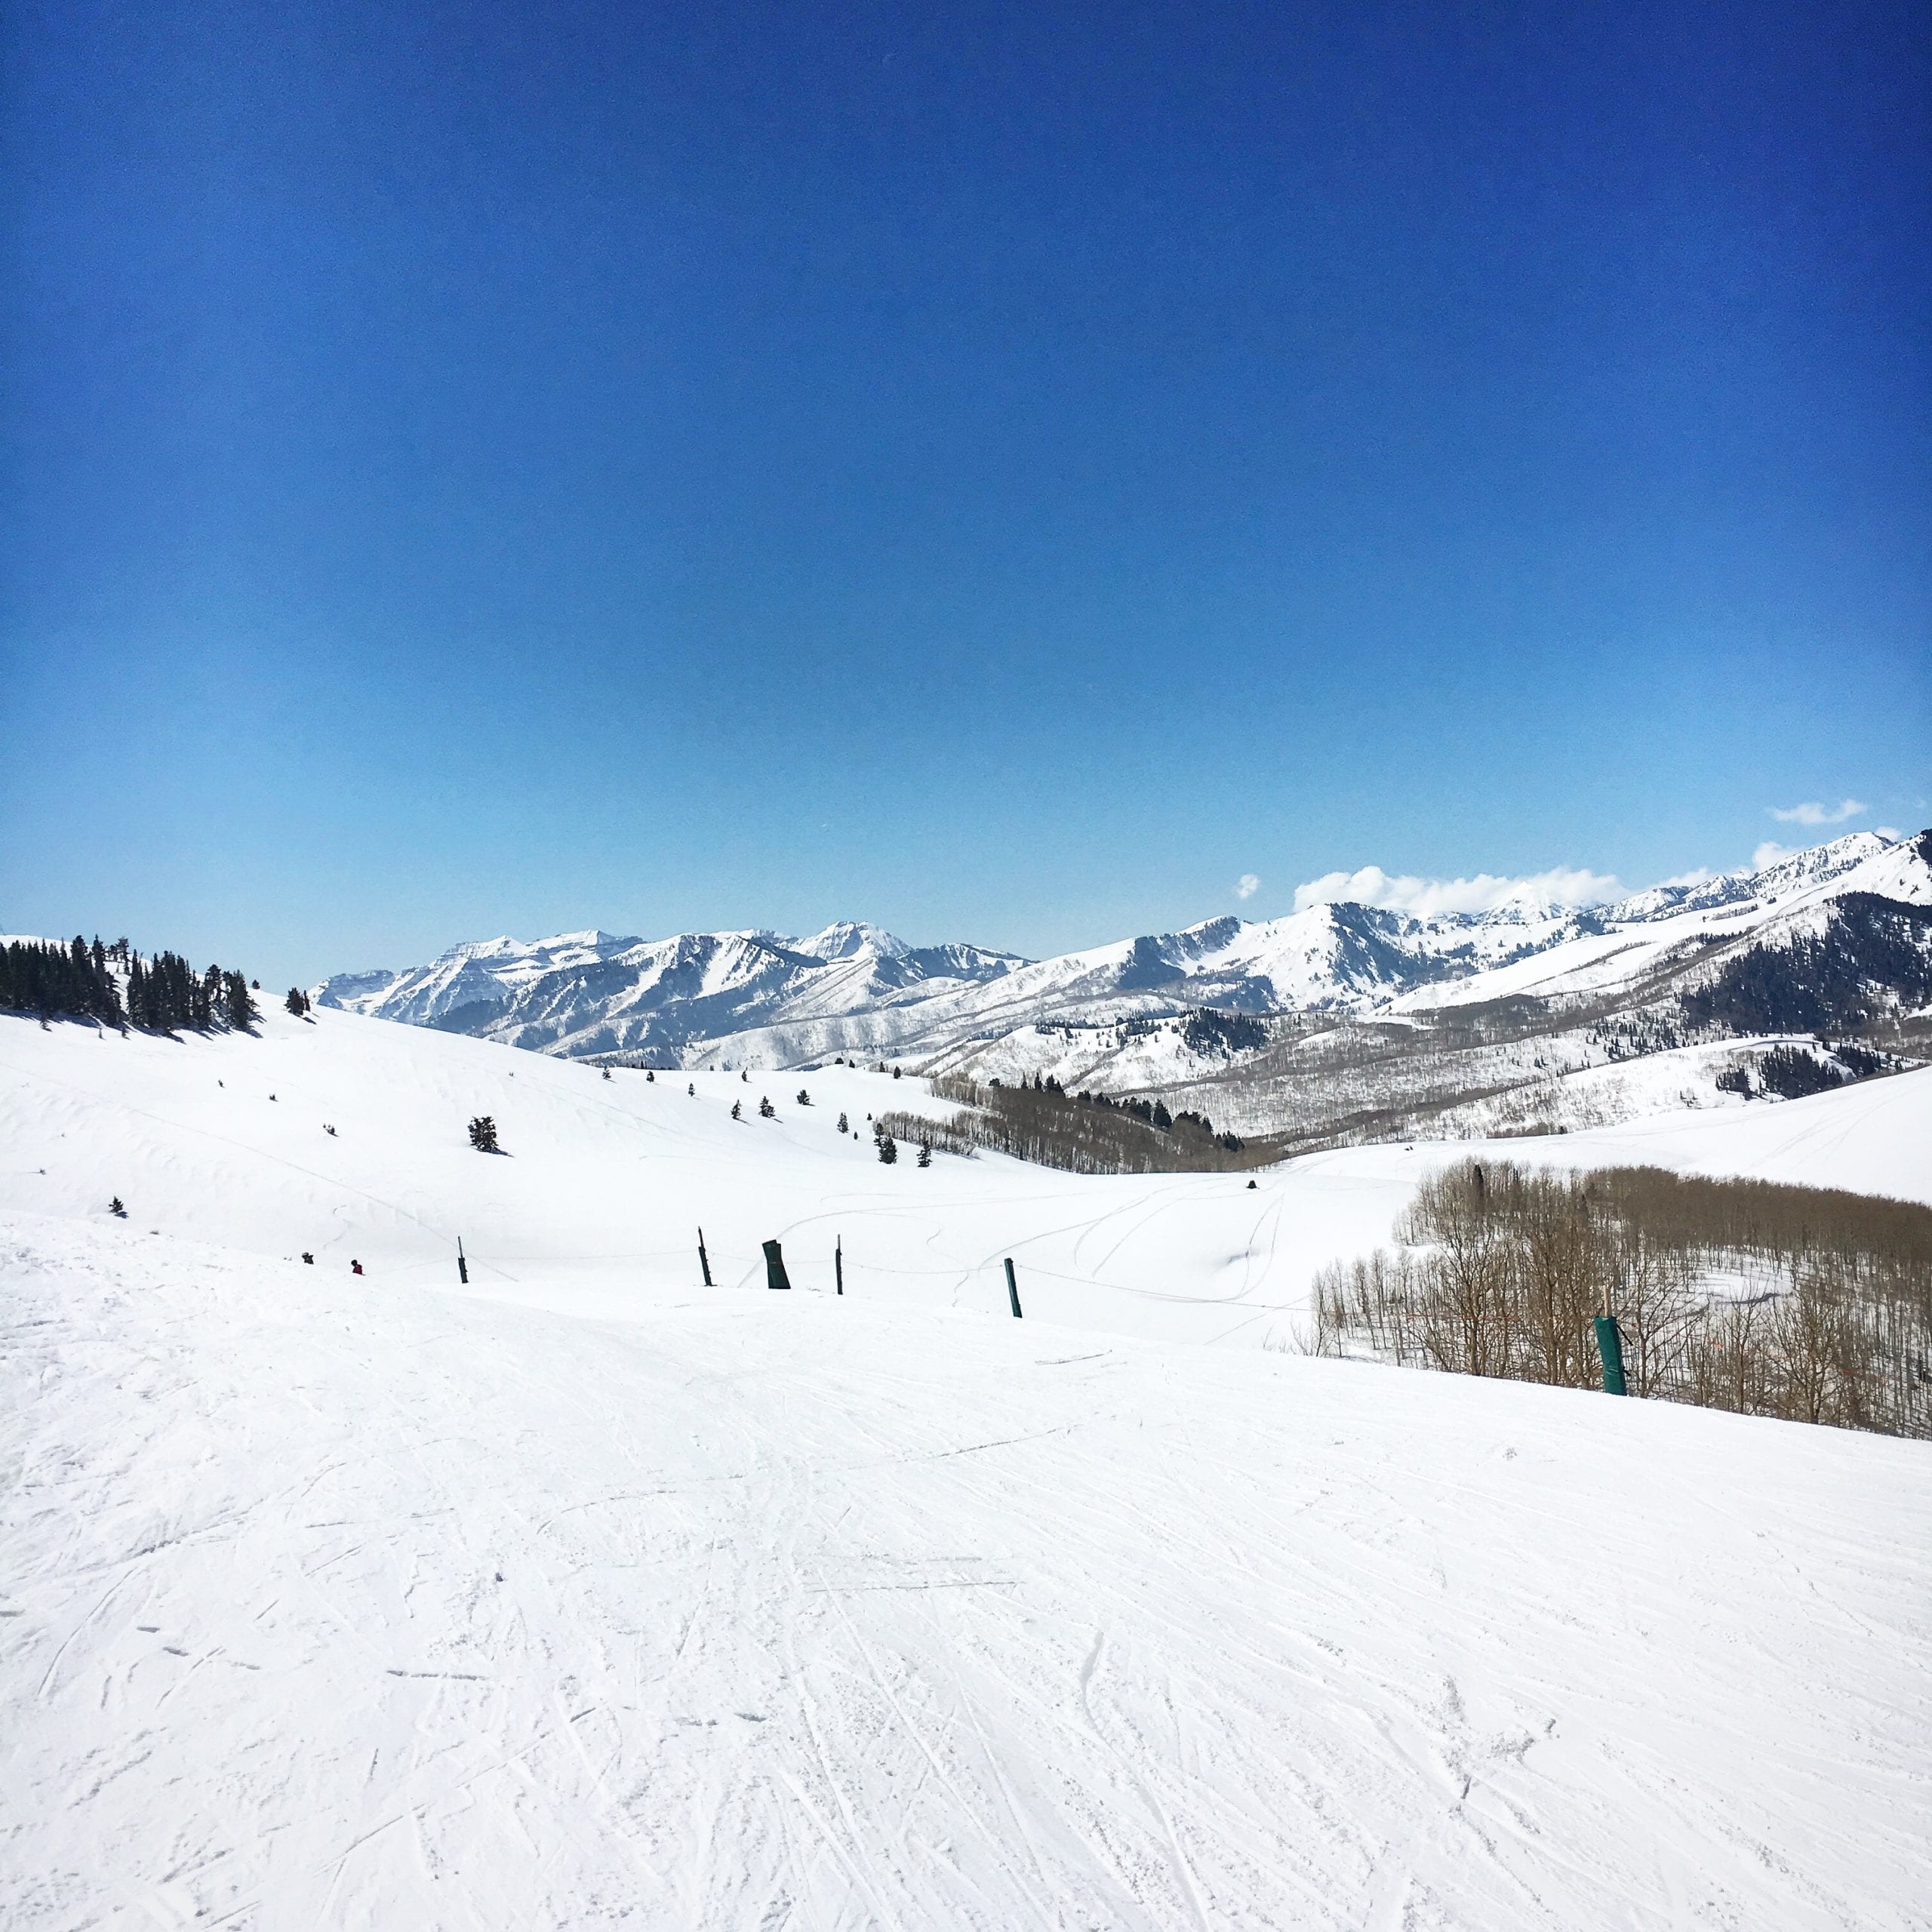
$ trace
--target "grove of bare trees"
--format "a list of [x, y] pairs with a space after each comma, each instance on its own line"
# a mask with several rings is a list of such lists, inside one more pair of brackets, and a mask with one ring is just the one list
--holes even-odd
[[1932, 1208], [1832, 1191], [1684, 1177], [1646, 1168], [1570, 1174], [1468, 1161], [1431, 1177], [1395, 1229], [1397, 1247], [1324, 1269], [1315, 1280], [1314, 1351], [1579, 1388], [1600, 1386], [1592, 1319], [1607, 1312], [1618, 1319], [1631, 1395], [1920, 1438], [1932, 1435]]

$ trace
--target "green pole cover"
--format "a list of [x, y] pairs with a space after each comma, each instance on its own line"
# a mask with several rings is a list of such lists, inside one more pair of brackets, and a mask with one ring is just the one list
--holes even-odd
[[1603, 1387], [1606, 1392], [1619, 1397], [1627, 1395], [1620, 1331], [1614, 1317], [1604, 1316], [1595, 1318], [1595, 1329], [1602, 1365]]

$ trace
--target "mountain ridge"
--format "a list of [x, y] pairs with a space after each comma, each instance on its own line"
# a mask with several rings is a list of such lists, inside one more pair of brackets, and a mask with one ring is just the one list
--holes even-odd
[[589, 929], [526, 943], [507, 937], [459, 943], [422, 967], [337, 974], [315, 989], [318, 1004], [490, 1038], [566, 1057], [640, 1057], [682, 1065], [787, 1066], [848, 1054], [957, 1060], [961, 1049], [1045, 1026], [1123, 1024], [1198, 1007], [1251, 1015], [1306, 1013], [1398, 1017], [1510, 997], [1592, 994], [1654, 971], [1678, 955], [1798, 918], [1839, 894], [1861, 891], [1910, 903], [1932, 904], [1932, 833], [1894, 841], [1859, 832], [1752, 869], [1642, 890], [1607, 905], [1574, 908], [1515, 900], [1486, 912], [1418, 915], [1349, 901], [1322, 902], [1266, 921], [1221, 914], [1169, 933], [1143, 934], [1039, 960], [958, 941], [918, 947], [867, 921], [840, 920], [803, 937], [755, 929], [641, 939]]

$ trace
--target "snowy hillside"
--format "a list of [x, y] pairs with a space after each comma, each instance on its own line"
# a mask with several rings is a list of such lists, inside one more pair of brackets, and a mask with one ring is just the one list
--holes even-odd
[[112, 1231], [20, 1220], [6, 1227], [5, 1588], [3, 1888], [22, 1932], [112, 1919], [297, 1928], [359, 1926], [1440, 1927], [1912, 1925], [1924, 1897], [1919, 1767], [1932, 1741], [1922, 1603], [1932, 1481], [1921, 1446], [1579, 1396], [1269, 1356], [1184, 1353], [808, 1297], [647, 1293], [601, 1320], [434, 1294]]
[[[1281, 1354], [1316, 1265], [1380, 1241], [1420, 1177], [1464, 1147], [1348, 1149], [1257, 1177], [1075, 1177], [985, 1155], [885, 1168], [835, 1120], [921, 1103], [917, 1082], [837, 1068], [786, 1078], [619, 1074], [340, 1012], [275, 1012], [249, 1037], [127, 1038], [0, 1018], [0, 1897], [29, 1932], [113, 1921], [289, 1927], [990, 1927], [1912, 1926], [1924, 1900], [1919, 1770], [1932, 1743], [1923, 1551], [1932, 1537], [1932, 1471], [1920, 1444]], [[1932, 1072], [1800, 1100], [1503, 1146], [1512, 1158], [1636, 1160], [1932, 1195]], [[800, 1293], [766, 1293], [756, 1242], [777, 1235]], [[998, 1259], [1017, 1257], [1027, 1318], [1010, 1318]], [[494, 1115], [505, 1153], [472, 1152], [464, 1122]], [[703, 1223], [718, 1286], [699, 1282], [696, 1223]]]
[[[1471, 1143], [1349, 1149], [1244, 1174], [1075, 1177], [989, 1154], [880, 1165], [866, 1122], [889, 1109], [949, 1113], [918, 1081], [835, 1066], [779, 1078], [697, 1070], [647, 1079], [326, 1010], [300, 1020], [275, 1008], [256, 1037], [119, 1035], [0, 1017], [0, 1205], [100, 1222], [112, 1196], [127, 1204], [130, 1227], [288, 1260], [307, 1250], [334, 1272], [359, 1259], [374, 1278], [426, 1285], [452, 1282], [460, 1236], [478, 1291], [512, 1291], [532, 1278], [595, 1310], [622, 1309], [641, 1287], [675, 1288], [694, 1280], [700, 1226], [721, 1284], [762, 1281], [761, 1241], [776, 1237], [801, 1289], [832, 1287], [834, 1246], [842, 1241], [848, 1297], [995, 1314], [1006, 1308], [1003, 1257], [1018, 1261], [1030, 1315], [1057, 1323], [1169, 1340], [1291, 1346], [1315, 1271], [1380, 1244], [1429, 1164], [1464, 1155]], [[1932, 1199], [1932, 1069], [1798, 1102], [1664, 1118], [1660, 1142], [1643, 1121], [1549, 1140], [1497, 1143], [1514, 1158], [1541, 1143], [1574, 1164], [1671, 1158], [1677, 1135], [1697, 1171], [1734, 1171]], [[466, 1123], [480, 1113], [497, 1121], [504, 1153], [493, 1158], [469, 1148]]]

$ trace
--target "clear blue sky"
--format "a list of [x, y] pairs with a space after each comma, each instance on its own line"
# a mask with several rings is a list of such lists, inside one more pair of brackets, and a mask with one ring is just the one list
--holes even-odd
[[0, 928], [114, 932], [248, 965], [276, 984], [500, 931], [817, 925], [842, 915], [1041, 953], [1228, 910], [1282, 912], [1298, 879], [1363, 865], [1435, 875], [1586, 866], [1638, 884], [1793, 835], [1769, 808], [1854, 797], [1863, 823], [1926, 823], [1932, 784], [1932, 64], [1924, 7], [1072, 5], [128, 5], [17, 0], [7, 49]]

